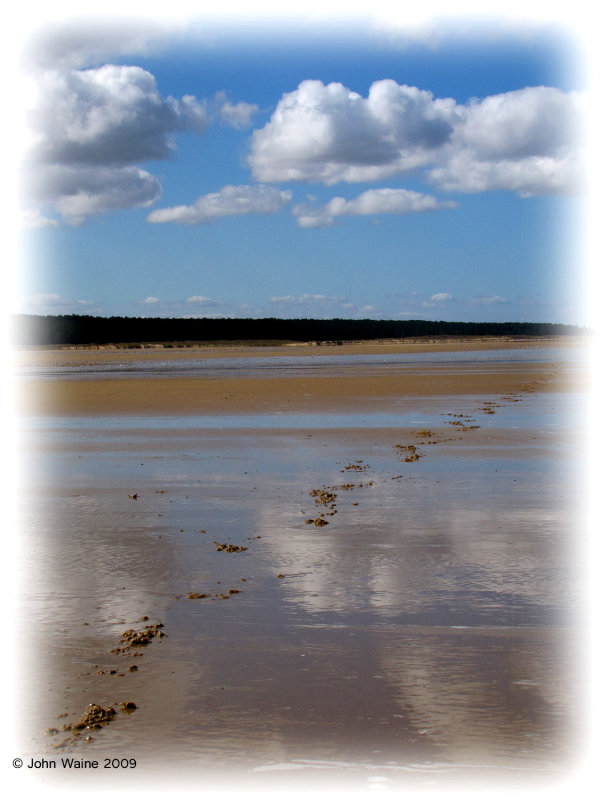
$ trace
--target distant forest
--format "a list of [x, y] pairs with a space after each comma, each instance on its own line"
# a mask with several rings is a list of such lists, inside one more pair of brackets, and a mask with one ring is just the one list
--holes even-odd
[[507, 337], [536, 336], [565, 336], [586, 333], [586, 329], [573, 325], [546, 323], [524, 323], [454, 322], [419, 320], [330, 319], [226, 318], [170, 318], [104, 317], [81, 315], [42, 316], [32, 315], [16, 315], [13, 319], [13, 344], [18, 345], [90, 345], [160, 343], [178, 345], [220, 341], [225, 342], [340, 342], [358, 340], [419, 338], [503, 336]]

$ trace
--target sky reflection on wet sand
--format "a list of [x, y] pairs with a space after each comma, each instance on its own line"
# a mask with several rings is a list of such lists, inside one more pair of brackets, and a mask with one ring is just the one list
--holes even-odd
[[[35, 688], [36, 703], [23, 702], [23, 738], [31, 752], [52, 752], [56, 744], [97, 755], [117, 751], [136, 756], [155, 774], [262, 780], [268, 776], [340, 774], [365, 787], [384, 771], [387, 781], [452, 780], [475, 774], [552, 777], [569, 772], [581, 748], [574, 726], [582, 710], [583, 685], [572, 677], [580, 674], [583, 602], [578, 554], [584, 489], [578, 475], [585, 398], [577, 393], [529, 393], [520, 396], [405, 398], [385, 412], [132, 416], [30, 417], [22, 422], [21, 526], [23, 531], [21, 625], [23, 693]], [[137, 712], [119, 717], [87, 742], [43, 735], [44, 729], [78, 719], [89, 702], [117, 706], [124, 698], [136, 701]], [[143, 618], [164, 623], [167, 637], [145, 649], [143, 658], [113, 651], [124, 629], [141, 627]]]

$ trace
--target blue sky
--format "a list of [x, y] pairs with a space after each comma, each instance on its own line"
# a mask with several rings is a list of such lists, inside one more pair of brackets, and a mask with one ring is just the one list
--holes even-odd
[[577, 41], [553, 25], [444, 21], [419, 30], [398, 23], [346, 17], [333, 21], [256, 19], [240, 23], [199, 17], [159, 25], [135, 15], [127, 23], [69, 18], [32, 30], [21, 55], [27, 96], [20, 195], [24, 212], [16, 311], [145, 316], [322, 317], [562, 322], [586, 325], [579, 223], [585, 203], [581, 135], [588, 86], [576, 57]]

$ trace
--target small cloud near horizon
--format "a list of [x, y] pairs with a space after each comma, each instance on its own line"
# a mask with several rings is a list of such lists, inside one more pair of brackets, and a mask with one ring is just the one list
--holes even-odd
[[504, 297], [497, 295], [492, 295], [490, 296], [486, 296], [470, 298], [468, 302], [473, 305], [485, 305], [502, 304], [506, 304], [511, 302]]
[[223, 305], [223, 303], [208, 297], [199, 295], [195, 295], [186, 298], [185, 303], [190, 304], [212, 307]]
[[16, 313], [38, 315], [101, 314], [103, 311], [102, 307], [96, 302], [82, 299], [75, 299], [64, 297], [56, 293], [40, 293], [34, 295], [24, 296], [19, 299]]
[[422, 307], [426, 308], [438, 306], [444, 308], [446, 303], [455, 301], [455, 299], [450, 293], [444, 292], [440, 292], [432, 295], [429, 299], [422, 302]]

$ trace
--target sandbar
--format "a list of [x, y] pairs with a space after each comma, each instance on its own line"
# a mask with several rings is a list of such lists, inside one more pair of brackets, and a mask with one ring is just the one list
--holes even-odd
[[[571, 369], [567, 375], [560, 364], [506, 361], [487, 364], [404, 365], [395, 367], [358, 369], [347, 365], [339, 365], [326, 372], [307, 369], [296, 375], [243, 376], [219, 377], [153, 376], [115, 377], [113, 372], [92, 381], [62, 376], [60, 380], [22, 377], [15, 382], [15, 409], [18, 414], [61, 415], [256, 413], [390, 408], [400, 399], [468, 395], [487, 395], [531, 390], [559, 392], [582, 388], [585, 379]], [[259, 355], [271, 358], [284, 356], [388, 354], [418, 352], [442, 352], [558, 346], [568, 348], [575, 344], [574, 340], [508, 341], [495, 339], [475, 342], [365, 343], [318, 347], [309, 345], [269, 347], [232, 346], [187, 348], [109, 349], [24, 350], [15, 354], [16, 364], [21, 367], [102, 365], [138, 361], [220, 358], [243, 359]]]

